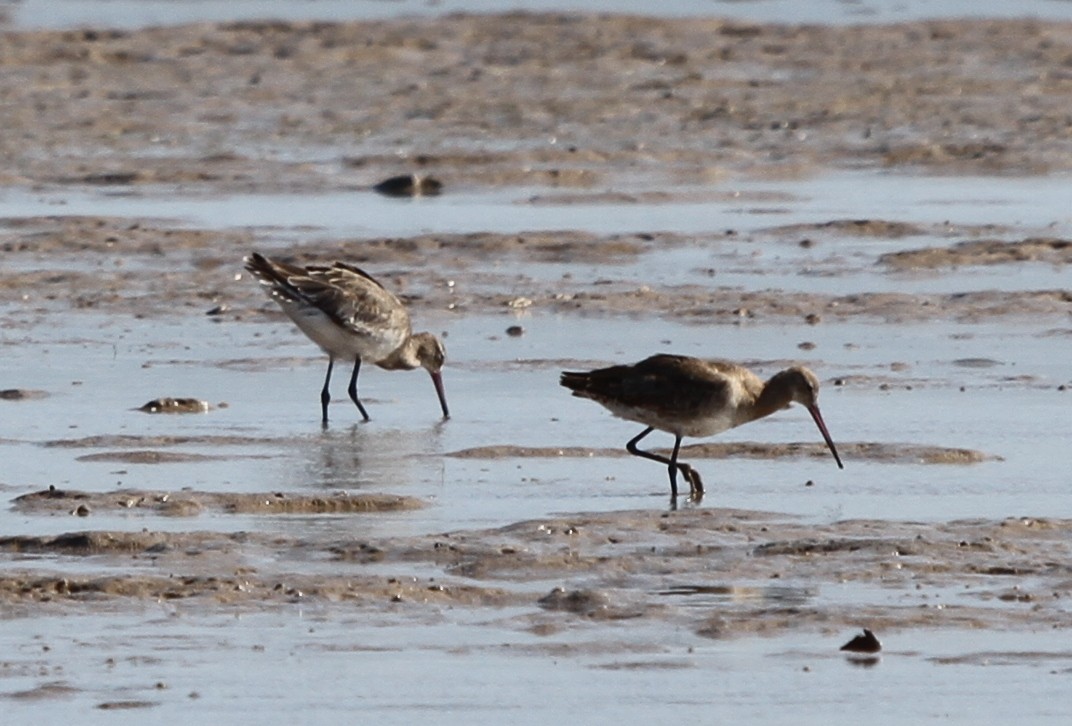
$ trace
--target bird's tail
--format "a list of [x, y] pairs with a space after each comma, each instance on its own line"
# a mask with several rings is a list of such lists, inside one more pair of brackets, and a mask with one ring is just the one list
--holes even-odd
[[282, 302], [309, 302], [306, 297], [290, 280], [291, 276], [304, 274], [303, 270], [284, 263], [273, 261], [254, 251], [244, 259], [244, 266], [259, 282], [267, 287], [270, 296]]
[[286, 278], [273, 262], [256, 252], [252, 252], [248, 257], [244, 258], [244, 263], [245, 269], [255, 276], [261, 282], [267, 284], [286, 284]]
[[583, 396], [588, 389], [591, 379], [589, 372], [575, 372], [563, 371], [560, 376], [560, 385], [572, 390], [574, 395]]

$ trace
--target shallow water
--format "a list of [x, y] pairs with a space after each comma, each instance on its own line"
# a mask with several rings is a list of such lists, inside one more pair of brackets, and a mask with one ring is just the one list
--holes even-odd
[[[427, 376], [368, 371], [361, 380], [375, 421], [359, 425], [337, 375], [332, 427], [323, 433], [316, 424], [323, 359], [293, 328], [183, 316], [143, 323], [80, 312], [3, 333], [5, 381], [53, 394], [44, 400], [3, 404], [19, 415], [5, 418], [0, 437], [13, 455], [3, 481], [13, 493], [38, 486], [248, 488], [307, 486], [345, 489], [375, 486], [435, 500], [435, 507], [385, 518], [393, 530], [404, 520], [415, 532], [484, 525], [566, 511], [608, 510], [637, 504], [636, 497], [661, 492], [658, 471], [625, 459], [489, 461], [442, 458], [442, 454], [477, 445], [620, 447], [636, 428], [558, 390], [557, 373], [570, 359], [585, 364], [638, 359], [656, 350], [757, 361], [803, 360], [824, 377], [823, 408], [835, 440], [921, 443], [974, 448], [1003, 459], [969, 468], [855, 463], [840, 473], [827, 461], [720, 461], [701, 464], [714, 486], [710, 502], [762, 510], [776, 498], [780, 510], [811, 517], [868, 516], [933, 519], [1041, 512], [1068, 517], [1058, 497], [1062, 478], [1049, 463], [1061, 445], [1046, 434], [1049, 422], [1061, 416], [1067, 395], [1054, 390], [1069, 378], [1063, 357], [1068, 331], [1057, 321], [878, 325], [831, 322], [810, 326], [747, 322], [714, 328], [668, 322], [577, 318], [536, 311], [473, 316], [441, 313], [421, 325], [446, 334], [451, 356], [445, 379], [455, 418], [440, 424]], [[370, 196], [362, 206], [339, 204], [338, 198], [297, 195], [288, 199], [235, 197], [221, 199], [6, 192], [0, 210], [11, 217], [47, 213], [177, 217], [198, 227], [315, 223], [332, 236], [360, 232], [399, 236], [420, 231], [459, 231], [476, 219], [484, 232], [573, 226], [599, 233], [627, 230], [641, 218], [657, 230], [661, 215], [693, 234], [731, 226], [758, 230], [791, 222], [867, 217], [919, 223], [939, 220], [1004, 225], [1027, 219], [1058, 234], [1068, 229], [1069, 216], [1054, 179], [941, 178], [852, 173], [795, 181], [741, 183], [746, 192], [790, 199], [772, 220], [723, 203], [687, 205], [688, 213], [677, 217], [661, 205], [570, 204], [548, 207], [519, 204], [516, 194], [452, 195], [407, 205]], [[845, 274], [806, 275], [799, 269], [814, 253], [791, 242], [727, 275], [716, 273], [713, 281], [749, 289], [870, 290], [901, 286], [915, 290], [1034, 289], [1057, 286], [1065, 270], [1041, 264], [1009, 274], [1005, 265], [914, 279], [878, 272], [870, 261], [881, 252], [943, 243], [941, 239], [909, 237], [896, 240], [849, 240], [832, 252]], [[100, 449], [41, 447], [42, 442], [107, 434], [210, 436], [221, 433], [292, 442], [291, 447], [197, 444], [181, 450], [220, 457], [206, 462], [149, 465], [78, 461]], [[703, 279], [704, 264], [753, 245], [744, 241], [721, 253], [703, 245], [648, 255], [619, 267], [639, 280]], [[725, 440], [814, 440], [816, 433], [805, 415], [796, 410], [724, 435]], [[147, 416], [132, 409], [160, 395], [190, 395], [229, 406], [200, 416]], [[525, 273], [552, 281], [566, 271], [580, 279], [599, 277], [600, 266], [531, 265]], [[526, 335], [511, 339], [503, 330], [518, 321]], [[836, 388], [833, 377], [863, 377]]]
[[[1068, 715], [1060, 694], [1072, 655], [1048, 634], [988, 633], [982, 646], [978, 634], [962, 631], [907, 632], [887, 641], [887, 649], [876, 662], [849, 659], [831, 650], [829, 639], [807, 635], [781, 638], [699, 642], [665, 627], [652, 630], [627, 622], [591, 634], [564, 638], [519, 635], [509, 624], [510, 611], [441, 626], [399, 627], [388, 615], [383, 621], [322, 615], [299, 605], [282, 614], [206, 616], [178, 607], [152, 608], [141, 614], [0, 620], [0, 639], [24, 643], [5, 656], [0, 678], [7, 714], [52, 720], [172, 720], [197, 715], [235, 723], [256, 712], [260, 723], [334, 723], [359, 715], [388, 725], [432, 717], [439, 723], [543, 723], [570, 720], [585, 712], [585, 723], [607, 724], [669, 717], [687, 722], [701, 710], [705, 717], [762, 720], [792, 712], [795, 723], [822, 724], [838, 720], [847, 707], [867, 709], [871, 722], [897, 724], [932, 720], [968, 724], [1017, 719], [1029, 701], [1033, 723], [1058, 723]], [[92, 711], [112, 703], [113, 710]]]
[[[318, 398], [325, 360], [292, 326], [176, 312], [145, 319], [79, 310], [52, 314], [46, 309], [1, 331], [0, 380], [48, 397], [0, 404], [0, 490], [7, 499], [48, 487], [107, 492], [126, 487], [217, 492], [386, 492], [424, 499], [419, 510], [359, 515], [250, 516], [211, 512], [173, 518], [139, 511], [37, 514], [0, 510], [0, 534], [37, 536], [83, 530], [249, 532], [291, 541], [352, 543], [475, 530], [578, 513], [667, 510], [665, 470], [653, 464], [597, 452], [620, 449], [638, 429], [559, 389], [558, 370], [640, 358], [656, 350], [741, 359], [768, 374], [792, 358], [813, 366], [823, 378], [822, 409], [835, 441], [912, 443], [975, 449], [997, 458], [971, 466], [852, 460], [840, 472], [829, 458], [694, 459], [709, 488], [700, 510], [755, 509], [818, 526], [854, 519], [931, 524], [1018, 516], [1072, 519], [1067, 490], [1067, 448], [1053, 426], [1068, 413], [1067, 321], [1054, 318], [886, 324], [827, 321], [815, 326], [743, 319], [738, 325], [685, 324], [652, 317], [560, 315], [545, 310], [422, 313], [419, 326], [448, 334], [447, 392], [454, 418], [441, 423], [431, 384], [423, 373], [362, 372], [362, 391], [373, 422], [360, 424], [338, 376], [329, 429], [320, 430]], [[1033, 722], [1063, 722], [1063, 681], [1072, 657], [1047, 631], [904, 628], [880, 632], [886, 648], [877, 664], [846, 659], [836, 648], [878, 609], [988, 607], [1019, 616], [1027, 608], [996, 598], [978, 605], [980, 588], [937, 579], [922, 591], [904, 583], [815, 582], [793, 572], [781, 582], [700, 575], [655, 578], [642, 594], [667, 608], [661, 617], [594, 619], [566, 613], [533, 618], [534, 606], [471, 607], [386, 601], [374, 607], [316, 598], [234, 606], [190, 600], [85, 600], [62, 615], [34, 613], [33, 605], [6, 606], [0, 621], [0, 695], [6, 711], [90, 722], [199, 715], [225, 720], [328, 723], [360, 713], [390, 724], [426, 717], [449, 723], [537, 723], [591, 714], [593, 723], [697, 715], [763, 721], [790, 710], [801, 723], [827, 723], [863, 703], [881, 723], [917, 723], [926, 717], [971, 724], [1029, 714]], [[195, 227], [274, 226], [298, 239], [307, 223], [321, 236], [575, 228], [605, 233], [669, 228], [702, 236], [730, 227], [759, 236], [780, 225], [854, 218], [1006, 225], [1011, 239], [1042, 229], [1067, 234], [1070, 216], [1053, 179], [944, 179], [844, 172], [814, 179], [739, 182], [747, 199], [779, 198], [776, 210], [731, 200], [700, 204], [529, 204], [532, 190], [452, 195], [405, 204], [368, 196], [359, 207], [336, 195], [222, 198], [9, 191], [0, 198], [3, 215], [70, 214], [169, 217]], [[952, 242], [930, 233], [909, 238], [823, 242], [817, 267], [835, 274], [801, 273], [818, 251], [800, 248], [795, 235], [768, 245], [761, 263], [726, 264], [758, 242], [687, 246], [617, 264], [615, 275], [663, 283], [703, 281], [715, 265], [715, 284], [808, 291], [1031, 289], [1060, 286], [1064, 269], [1042, 265], [910, 277], [885, 273], [871, 262], [881, 252]], [[237, 570], [363, 577], [488, 583], [424, 561], [368, 563], [272, 554], [252, 545], [234, 556]], [[718, 618], [741, 604], [768, 612], [787, 607], [834, 609], [828, 625], [774, 637], [701, 638], [689, 618]], [[141, 558], [28, 553], [5, 556], [10, 567], [51, 577], [97, 577], [132, 571], [168, 575], [178, 566]], [[820, 441], [807, 414], [796, 408], [719, 437], [726, 441]], [[193, 416], [150, 416], [134, 409], [164, 395], [204, 398], [214, 410]], [[207, 455], [204, 461], [151, 464], [82, 458], [144, 448]], [[557, 585], [584, 588], [594, 576], [561, 577], [534, 569], [512, 585], [535, 599]], [[552, 283], [563, 274], [595, 281], [605, 266], [529, 264], [517, 272]], [[459, 458], [452, 452], [496, 443], [547, 448], [547, 457]], [[564, 446], [591, 447], [597, 455], [571, 458], [550, 453]], [[152, 436], [190, 436], [191, 444], [157, 445]], [[91, 436], [136, 438], [84, 445]], [[523, 337], [504, 334], [513, 323], [525, 326]]]
[[[661, 469], [625, 458], [491, 460], [442, 458], [445, 453], [483, 445], [622, 447], [637, 427], [611, 418], [602, 408], [560, 393], [556, 373], [579, 352], [600, 354], [596, 361], [635, 360], [654, 350], [777, 361], [805, 338], [817, 347], [800, 358], [824, 374], [823, 411], [836, 442], [887, 441], [973, 448], [1004, 459], [968, 467], [850, 462], [843, 473], [826, 460], [731, 460], [698, 462], [711, 486], [707, 504], [782, 511], [822, 519], [859, 516], [930, 520], [1027, 514], [1072, 517], [1060, 494], [1066, 480], [1051, 462], [1063, 449], [1047, 432], [1068, 403], [1056, 387], [1068, 377], [1061, 356], [1068, 339], [1045, 334], [1047, 326], [921, 324], [884, 326], [826, 324], [802, 331], [796, 326], [719, 327], [579, 319], [533, 314], [523, 319], [527, 334], [519, 340], [502, 335], [510, 315], [442, 319], [432, 328], [448, 331], [453, 358], [445, 376], [454, 419], [440, 423], [431, 384], [423, 373], [389, 374], [371, 369], [362, 380], [373, 422], [362, 425], [337, 380], [331, 427], [321, 432], [317, 397], [325, 362], [301, 336], [282, 325], [214, 324], [206, 318], [111, 332], [103, 319], [73, 343], [35, 341], [9, 349], [7, 380], [56, 393], [45, 400], [5, 404], [18, 410], [0, 432], [13, 459], [3, 479], [15, 492], [49, 485], [96, 490], [125, 486], [230, 491], [368, 489], [430, 498], [435, 506], [415, 512], [382, 515], [387, 530], [421, 532], [488, 526], [569, 511], [602, 511], [648, 505], [648, 495], [664, 493]], [[116, 447], [46, 447], [43, 442], [111, 435], [208, 437], [205, 444], [176, 447], [178, 451], [224, 457], [198, 462], [151, 464], [78, 461], [82, 457]], [[819, 441], [807, 415], [796, 409], [720, 436], [720, 440]], [[195, 416], [150, 416], [133, 409], [159, 395], [190, 395], [229, 406]], [[227, 366], [229, 360], [252, 360], [267, 354], [262, 371]], [[838, 387], [829, 383], [833, 373], [877, 379]], [[249, 444], [211, 443], [219, 435], [250, 437]], [[167, 349], [180, 328], [188, 338], [181, 351]], [[49, 366], [25, 375], [43, 349]], [[247, 527], [245, 519], [220, 518], [216, 525]], [[22, 528], [0, 513], [6, 530]], [[125, 526], [142, 527], [141, 518], [130, 516]], [[891, 373], [895, 360], [907, 369]], [[21, 524], [39, 528], [37, 517]]]
[[[786, 224], [815, 224], [841, 219], [884, 219], [908, 223], [1013, 226], [1059, 234], [1072, 226], [1072, 216], [1066, 204], [1068, 179], [1063, 176], [990, 176], [968, 177], [925, 176], [871, 171], [826, 172], [798, 181], [733, 179], [712, 188], [678, 188], [678, 195], [706, 191], [710, 198], [700, 201], [668, 201], [657, 204], [594, 200], [585, 202], [585, 192], [556, 192], [553, 198], [567, 203], [543, 203], [538, 189], [454, 190], [441, 196], [400, 201], [365, 191], [317, 194], [195, 195], [164, 188], [155, 193], [138, 188], [127, 192], [32, 192], [0, 189], [0, 213], [4, 216], [73, 215], [167, 218], [207, 228], [316, 229], [333, 235], [406, 236], [427, 233], [497, 232], [506, 234], [540, 230], [574, 230], [605, 234], [669, 231], [687, 234], [720, 233], [728, 229], [746, 232]], [[637, 180], [615, 189], [627, 195], [652, 191]]]

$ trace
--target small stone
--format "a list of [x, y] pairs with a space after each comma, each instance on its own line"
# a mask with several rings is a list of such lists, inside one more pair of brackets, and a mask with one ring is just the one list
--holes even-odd
[[207, 402], [194, 398], [180, 398], [164, 397], [149, 401], [136, 410], [148, 413], [205, 413], [211, 408]]
[[525, 331], [523, 327], [519, 325], [511, 325], [506, 330], [506, 334], [511, 337], [519, 337], [523, 335]]
[[881, 643], [871, 630], [864, 628], [862, 634], [854, 637], [840, 648], [841, 651], [856, 653], [867, 653], [872, 654], [881, 651]]
[[0, 400], [18, 401], [45, 398], [48, 394], [44, 391], [24, 389], [4, 389], [0, 391]]
[[408, 174], [388, 178], [373, 186], [373, 190], [385, 196], [398, 197], [433, 196], [440, 194], [443, 188], [442, 182], [432, 177], [426, 177], [415, 174]]

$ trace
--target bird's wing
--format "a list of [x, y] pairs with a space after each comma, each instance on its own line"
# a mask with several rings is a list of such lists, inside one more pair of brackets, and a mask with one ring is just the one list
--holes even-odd
[[625, 394], [637, 396], [647, 400], [652, 407], [682, 414], [707, 410], [727, 403], [732, 394], [732, 386], [725, 372], [688, 356], [660, 354], [647, 358], [634, 366], [632, 375], [626, 378]]
[[357, 267], [343, 262], [335, 261], [330, 269], [339, 271], [347, 277], [353, 275], [361, 278], [386, 292], [386, 288], [377, 280], [368, 273]]
[[245, 267], [268, 288], [271, 297], [291, 313], [306, 308], [316, 308], [340, 326], [360, 335], [381, 336], [386, 329], [407, 337], [411, 331], [408, 313], [400, 301], [369, 274], [358, 268], [338, 261], [331, 265], [302, 267], [269, 259], [255, 252], [245, 259]]
[[374, 333], [388, 327], [406, 327], [408, 332], [409, 321], [408, 314], [399, 300], [372, 277], [358, 268], [337, 262], [330, 267], [309, 267], [304, 274], [288, 278], [288, 282], [311, 304], [315, 305], [338, 324], [359, 334]]
[[562, 384], [574, 390], [576, 395], [621, 406], [645, 409], [653, 412], [687, 416], [694, 412], [698, 413], [727, 402], [732, 395], [731, 384], [725, 375], [704, 365], [701, 361], [683, 356], [660, 354], [648, 358], [634, 365], [618, 365], [581, 374], [564, 374]]

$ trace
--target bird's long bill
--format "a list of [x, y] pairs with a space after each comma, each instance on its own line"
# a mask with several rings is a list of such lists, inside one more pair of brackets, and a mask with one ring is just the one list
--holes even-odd
[[449, 418], [450, 416], [448, 406], [446, 401], [444, 388], [440, 372], [430, 372], [431, 377], [441, 406], [444, 418]]
[[814, 420], [822, 435], [825, 441], [833, 455], [837, 464], [840, 469], [844, 468], [833, 441], [822, 418], [817, 405], [807, 406], [809, 412]]

